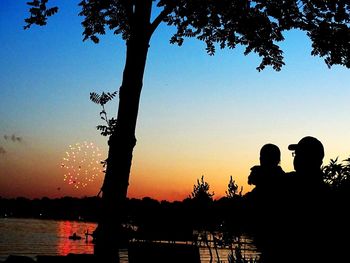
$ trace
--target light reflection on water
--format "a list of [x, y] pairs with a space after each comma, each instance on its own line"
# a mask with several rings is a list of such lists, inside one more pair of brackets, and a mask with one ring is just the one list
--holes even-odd
[[[97, 225], [94, 223], [88, 223], [73, 221], [57, 221], [57, 228], [56, 233], [58, 240], [56, 247], [56, 252], [57, 250], [58, 255], [66, 255], [69, 253], [82, 253], [93, 254], [93, 245], [90, 239], [86, 240], [85, 237], [86, 230], [91, 234]], [[74, 232], [83, 239], [80, 240], [70, 240], [68, 237], [72, 235]]]
[[[29, 256], [34, 258], [38, 255], [66, 255], [69, 253], [84, 253], [93, 254], [93, 245], [90, 239], [86, 243], [85, 236], [87, 229], [90, 233], [95, 229], [96, 225], [95, 223], [90, 223], [71, 221], [59, 221], [51, 220], [2, 218], [0, 221], [0, 260], [2, 261], [7, 258], [8, 255], [22, 255]], [[80, 240], [72, 240], [68, 237], [74, 233], [75, 233], [83, 238]]]
[[[22, 255], [34, 258], [38, 255], [66, 255], [70, 253], [81, 254], [93, 254], [93, 247], [90, 236], [86, 242], [85, 236], [86, 230], [91, 234], [96, 227], [96, 223], [92, 223], [73, 221], [61, 221], [51, 220], [29, 219], [0, 218], [0, 261], [4, 261], [9, 255]], [[246, 256], [254, 258], [258, 255], [249, 240], [247, 247], [243, 247]], [[208, 248], [200, 248], [201, 263], [210, 262], [210, 254]], [[218, 252], [221, 262], [228, 262], [227, 257], [230, 250], [226, 248], [219, 248]], [[120, 250], [121, 263], [127, 263], [127, 250]], [[74, 233], [83, 238], [79, 240], [72, 240], [68, 238]], [[212, 248], [213, 261], [217, 263], [216, 256], [216, 251]]]

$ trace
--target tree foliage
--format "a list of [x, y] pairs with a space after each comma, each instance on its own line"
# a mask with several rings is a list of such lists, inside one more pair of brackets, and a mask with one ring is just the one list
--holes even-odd
[[36, 24], [40, 26], [43, 26], [47, 24], [47, 18], [53, 15], [58, 12], [58, 7], [55, 7], [47, 8], [46, 3], [47, 5], [48, 0], [35, 0], [26, 3], [30, 6], [30, 7], [29, 11], [31, 15], [30, 17], [25, 19], [26, 24], [27, 23], [24, 27], [24, 29], [29, 29], [32, 24]]
[[238, 193], [238, 184], [235, 183], [235, 179], [234, 181], [231, 175], [230, 177], [230, 180], [228, 184], [228, 188], [226, 192], [225, 190], [226, 196], [226, 197], [232, 199], [230, 198], [235, 198], [237, 196], [242, 196], [243, 186]]
[[338, 157], [335, 159], [330, 159], [330, 163], [329, 164], [322, 167], [325, 182], [329, 184], [334, 190], [338, 190], [350, 186], [350, 158], [343, 160], [343, 162], [339, 163], [338, 161]]
[[200, 201], [204, 201], [204, 202], [213, 200], [214, 192], [211, 193], [210, 190], [210, 185], [205, 181], [204, 180], [204, 176], [202, 176], [201, 179], [197, 179], [197, 185], [196, 183], [193, 187], [193, 190], [190, 196], [192, 199]]
[[99, 125], [98, 124], [97, 129], [101, 131], [101, 135], [106, 136], [111, 135], [116, 131], [117, 127], [117, 120], [114, 118], [108, 118], [107, 113], [105, 108], [105, 104], [110, 101], [116, 96], [117, 92], [116, 90], [115, 92], [111, 93], [107, 92], [107, 93], [102, 92], [102, 94], [101, 95], [95, 92], [91, 92], [90, 95], [90, 100], [95, 103], [101, 105], [102, 109], [100, 113], [100, 118], [105, 121], [107, 125]]
[[[136, 22], [145, 14], [141, 11], [146, 7], [146, 3], [156, 2], [158, 16], [151, 22], [145, 24], [142, 31], [150, 37], [159, 24], [163, 22], [170, 26], [176, 27], [176, 33], [170, 38], [171, 43], [181, 45], [185, 38], [197, 38], [205, 43], [208, 54], [213, 55], [217, 47], [224, 48], [235, 48], [238, 44], [245, 47], [244, 55], [255, 52], [263, 59], [257, 69], [261, 70], [270, 65], [276, 70], [280, 70], [283, 65], [283, 53], [277, 43], [284, 40], [283, 32], [293, 29], [298, 29], [306, 32], [312, 42], [312, 55], [323, 57], [328, 67], [338, 64], [350, 67], [350, 0], [223, 0], [105, 0], [101, 1], [91, 0], [84, 0], [79, 3], [82, 9], [79, 15], [83, 16], [84, 40], [90, 39], [96, 43], [100, 42], [98, 36], [105, 34], [106, 29], [113, 31], [116, 35], [120, 34], [125, 41], [142, 32], [136, 28], [140, 24]], [[58, 7], [47, 8], [47, 0], [34, 0], [29, 3], [31, 17], [25, 20], [27, 29], [33, 24], [45, 25], [47, 18], [58, 11]]]

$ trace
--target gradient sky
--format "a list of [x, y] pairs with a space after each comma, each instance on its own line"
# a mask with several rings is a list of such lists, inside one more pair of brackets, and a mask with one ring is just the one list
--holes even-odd
[[[328, 163], [330, 158], [346, 159], [350, 154], [349, 123], [350, 73], [348, 69], [338, 66], [328, 69], [322, 58], [310, 56], [311, 45], [304, 33], [294, 31], [285, 34], [286, 41], [281, 43], [286, 63], [281, 72], [276, 72], [269, 68], [260, 73], [255, 69], [261, 60], [255, 55], [244, 56], [240, 47], [234, 50], [220, 50], [212, 57], [206, 54], [204, 44], [196, 40], [186, 40], [182, 48], [169, 44], [172, 30], [163, 25], [155, 33], [152, 39], [147, 62], [136, 133], [138, 140], [135, 149], [129, 189], [129, 197], [141, 197], [148, 196], [161, 200], [181, 200], [189, 195], [197, 179], [203, 175], [217, 198], [225, 194], [230, 174], [246, 192], [252, 188], [246, 184], [251, 166], [258, 164], [260, 147], [266, 143], [274, 143], [280, 147], [282, 155], [281, 165], [285, 171], [292, 171], [292, 157], [287, 148], [290, 143], [296, 143], [306, 135], [315, 136], [323, 142], [326, 153], [324, 162]], [[63, 181], [62, 159], [69, 146], [78, 142], [92, 142], [100, 148], [103, 159], [108, 155], [107, 138], [100, 135], [95, 126], [102, 123], [99, 118], [100, 107], [89, 100], [89, 92], [115, 91], [119, 89], [125, 57], [125, 46], [120, 37], [109, 34], [101, 38], [100, 44], [96, 45], [91, 42], [82, 42], [82, 30], [77, 1], [51, 1], [60, 3], [60, 12], [50, 19], [47, 26], [23, 30], [27, 10], [26, 1], [0, 0], [0, 196], [7, 197], [23, 196], [28, 197], [92, 196], [97, 194], [102, 183], [103, 175], [83, 189], [75, 189]], [[117, 99], [108, 104], [108, 114], [115, 115], [118, 103]]]

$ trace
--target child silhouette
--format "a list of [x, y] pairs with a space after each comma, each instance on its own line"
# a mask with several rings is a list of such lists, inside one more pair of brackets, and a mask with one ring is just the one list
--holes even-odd
[[260, 151], [260, 165], [253, 166], [251, 169], [251, 173], [248, 177], [248, 184], [255, 185], [254, 191], [257, 193], [266, 194], [270, 193], [276, 189], [281, 181], [285, 174], [285, 173], [279, 165], [280, 161], [280, 149], [275, 145], [270, 143], [263, 146]]

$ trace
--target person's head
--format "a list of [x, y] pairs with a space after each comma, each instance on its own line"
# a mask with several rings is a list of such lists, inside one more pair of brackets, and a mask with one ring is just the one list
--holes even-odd
[[276, 166], [280, 163], [280, 159], [281, 153], [280, 155], [280, 150], [277, 145], [272, 144], [268, 143], [270, 144], [266, 144], [261, 148], [260, 153], [260, 164], [263, 166]]
[[310, 136], [306, 136], [300, 140], [297, 144], [292, 144], [288, 146], [288, 149], [294, 151], [294, 160], [293, 162], [295, 171], [302, 173], [308, 173], [313, 172], [320, 171], [321, 166], [323, 161], [324, 153], [324, 148], [322, 144], [319, 140], [315, 138]]

